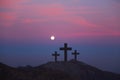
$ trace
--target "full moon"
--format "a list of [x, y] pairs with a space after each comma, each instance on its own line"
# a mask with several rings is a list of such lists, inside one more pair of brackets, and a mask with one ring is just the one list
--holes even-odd
[[51, 36], [50, 38], [51, 40], [55, 40], [55, 36]]

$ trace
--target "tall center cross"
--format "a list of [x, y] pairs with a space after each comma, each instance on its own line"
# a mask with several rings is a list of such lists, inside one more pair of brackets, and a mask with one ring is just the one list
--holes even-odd
[[67, 46], [67, 43], [64, 43], [64, 47], [62, 47], [59, 49], [64, 51], [64, 61], [67, 62], [67, 52], [68, 50], [72, 50], [72, 48]]
[[51, 55], [55, 57], [55, 62], [57, 62], [57, 56], [59, 56], [61, 55], [57, 53], [57, 51], [54, 52], [56, 53], [54, 53]]
[[80, 54], [76, 51], [78, 50], [76, 50], [71, 54], [74, 55], [75, 61], [77, 61], [77, 55], [78, 55]]

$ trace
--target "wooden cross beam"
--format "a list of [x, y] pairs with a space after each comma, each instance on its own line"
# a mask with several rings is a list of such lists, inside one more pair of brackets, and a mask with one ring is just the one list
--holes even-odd
[[64, 51], [64, 61], [67, 62], [67, 52], [68, 50], [72, 50], [72, 48], [67, 46], [67, 43], [64, 43], [64, 47], [62, 47], [59, 49]]
[[77, 55], [78, 55], [80, 54], [76, 51], [78, 50], [76, 50], [71, 54], [74, 55], [75, 62], [76, 60], [77, 62]]
[[56, 53], [54, 53], [51, 55], [55, 57], [55, 62], [57, 62], [57, 57], [61, 55], [57, 53], [57, 51], [54, 52]]

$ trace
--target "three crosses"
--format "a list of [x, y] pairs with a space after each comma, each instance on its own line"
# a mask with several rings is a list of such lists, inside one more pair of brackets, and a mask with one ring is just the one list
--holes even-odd
[[[68, 50], [72, 50], [72, 48], [67, 46], [67, 43], [64, 43], [64, 47], [62, 47], [59, 49], [64, 51], [64, 61], [67, 62], [67, 52]], [[76, 51], [78, 50], [76, 50], [71, 54], [74, 55], [75, 62], [76, 60], [77, 62], [77, 55], [78, 55], [80, 54]], [[57, 52], [56, 50], [54, 54], [51, 55], [55, 57], [55, 62], [57, 62], [57, 57], [61, 55], [57, 53]]]

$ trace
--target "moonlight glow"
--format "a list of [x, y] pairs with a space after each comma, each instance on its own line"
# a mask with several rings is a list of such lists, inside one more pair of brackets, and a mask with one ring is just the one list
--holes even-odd
[[55, 40], [55, 36], [51, 36], [50, 40], [51, 38], [51, 40]]

